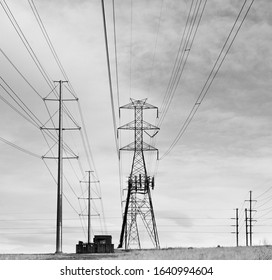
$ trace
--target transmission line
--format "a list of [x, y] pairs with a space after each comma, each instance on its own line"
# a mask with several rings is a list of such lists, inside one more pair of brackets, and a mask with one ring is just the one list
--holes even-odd
[[1, 0], [0, 4], [14, 28], [28, 52], [39, 71], [42, 75], [49, 87], [52, 88], [52, 81], [49, 77], [45, 70], [39, 61], [34, 51], [30, 45], [23, 32], [15, 18], [12, 12], [9, 7], [5, 1], [6, 0]]
[[[47, 43], [56, 62], [65, 79], [69, 81], [69, 79], [61, 62], [57, 53], [56, 52], [52, 42], [40, 16], [36, 6], [33, 0], [28, 0], [28, 2], [34, 15], [39, 26]], [[97, 174], [97, 170], [96, 170], [89, 142], [86, 130], [86, 128], [82, 112], [80, 103], [78, 99], [76, 100], [79, 102], [77, 102], [80, 115], [81, 121], [83, 128], [83, 133], [80, 134], [81, 138], [82, 136], [82, 141], [85, 142], [84, 137], [85, 136], [88, 148], [87, 150], [85, 143], [84, 146], [85, 152], [90, 168], [95, 170], [96, 174]], [[67, 88], [65, 84], [65, 86], [70, 93], [76, 98], [77, 98], [77, 95], [70, 81], [68, 84], [69, 88]], [[79, 126], [76, 121], [67, 109], [65, 106], [65, 110], [70, 119], [78, 126]], [[89, 155], [91, 157], [92, 163], [92, 165], [89, 159]]]
[[[28, 2], [34, 15], [37, 22], [48, 45], [53, 56], [65, 80], [69, 81], [69, 79], [58, 56], [53, 45], [51, 40], [45, 27], [37, 9], [35, 5], [33, 0], [28, 0]], [[70, 89], [71, 87], [71, 92], [74, 97], [77, 98], [76, 94], [70, 82], [69, 85]]]
[[[170, 78], [163, 101], [161, 107], [161, 116], [158, 122], [157, 121], [157, 126], [161, 126], [169, 109], [171, 103], [184, 70], [192, 47], [203, 16], [207, 1], [205, 1], [201, 9], [200, 15], [198, 19], [197, 24], [195, 24], [196, 22], [202, 2], [202, 0], [200, 2], [196, 2], [192, 15], [191, 14], [193, 8], [194, 0], [193, 0], [190, 7], [185, 26], [180, 42], [179, 47]], [[156, 178], [158, 170], [159, 164], [158, 159], [155, 166], [154, 175]], [[154, 145], [156, 140], [151, 139], [152, 146]], [[187, 28], [188, 24], [190, 26]], [[196, 25], [195, 29], [193, 28]]]
[[117, 46], [117, 36], [116, 19], [115, 2], [115, 0], [112, 0], [113, 19], [114, 35], [114, 47], [115, 61], [115, 65], [116, 81], [116, 85], [117, 99], [117, 103], [118, 109], [120, 106], [120, 100], [119, 83], [118, 66]]
[[[180, 43], [175, 62], [173, 67], [172, 72], [167, 88], [161, 107], [161, 117], [158, 123], [158, 126], [161, 126], [168, 111], [171, 103], [182, 75], [192, 48], [194, 41], [196, 35], [200, 25], [201, 20], [203, 16], [207, 1], [205, 0], [200, 13], [197, 23], [196, 22], [202, 2], [202, 0], [199, 2], [197, 0], [192, 15], [191, 14], [192, 9], [194, 1], [192, 1], [187, 19]], [[187, 27], [191, 17], [191, 21], [187, 30]]]
[[[12, 99], [27, 115], [29, 117], [27, 117], [21, 112], [17, 109], [8, 101], [4, 98], [5, 97], [0, 96], [0, 99], [4, 102], [13, 110], [20, 115], [34, 126], [40, 129], [41, 126], [43, 126], [42, 122], [38, 119], [38, 118], [29, 108], [15, 92], [7, 83], [1, 76], [0, 78], [4, 83], [9, 90], [9, 92], [1, 83], [0, 85]], [[25, 81], [34, 92], [42, 99], [42, 97], [39, 93], [33, 86], [26, 78], [18, 68], [11, 60], [7, 55], [1, 48], [0, 50], [1, 52], [7, 60], [19, 74]], [[50, 131], [46, 131], [46, 133], [49, 137], [55, 141], [57, 141], [57, 139], [55, 135]], [[52, 120], [53, 116], [52, 117], [47, 106], [45, 102], [43, 103], [45, 104], [49, 116], [50, 116], [49, 120], [46, 123], [51, 120]], [[64, 146], [71, 151], [72, 151], [69, 146], [65, 143], [64, 142]], [[15, 96], [20, 101], [16, 101], [16, 99], [10, 94], [10, 92], [14, 94]], [[55, 90], [56, 86], [49, 92], [47, 96], [53, 92]], [[54, 126], [54, 122], [52, 121], [53, 126]], [[33, 118], [30, 116], [31, 114]]]
[[[16, 32], [37, 68], [42, 75], [51, 90], [50, 94], [52, 91], [56, 95], [55, 89], [52, 83], [52, 79], [51, 79], [38, 59], [38, 58], [22, 30], [14, 15], [5, 0], [1, 0], [1, 5], [8, 18]], [[69, 80], [65, 71], [56, 52], [51, 40], [39, 14], [36, 6], [33, 0], [27, 0], [45, 39], [47, 44], [49, 47], [57, 64], [65, 79]], [[89, 141], [80, 104], [81, 103], [77, 102], [80, 116], [83, 127], [83, 131], [80, 135], [85, 145], [83, 144], [86, 155], [86, 157], [91, 169], [94, 169], [97, 175], [97, 173], [92, 155]], [[2, 53], [17, 72], [32, 89], [37, 94], [44, 100], [39, 93], [31, 84], [1, 49]], [[42, 123], [37, 118], [35, 122], [30, 116], [27, 117], [5, 100], [6, 103], [13, 108], [22, 116], [33, 124], [38, 128], [43, 127]], [[75, 125], [79, 126], [77, 122], [66, 106], [63, 107], [64, 112]], [[55, 126], [53, 121], [53, 117], [50, 112], [45, 102], [44, 101], [49, 117], [49, 121], [51, 121], [54, 128]], [[68, 89], [73, 96], [76, 97], [76, 94], [70, 82], [68, 85], [70, 89]], [[46, 135], [51, 137], [52, 140], [56, 141], [56, 137], [49, 131], [45, 131]], [[73, 152], [68, 145], [64, 143], [65, 147], [68, 152]], [[31, 115], [32, 110], [27, 111], [35, 120], [35, 114]], [[19, 103], [18, 105], [21, 109], [21, 110], [26, 108]], [[103, 204], [101, 200], [101, 206], [103, 212]], [[80, 164], [80, 160], [78, 162], [82, 171], [82, 167]], [[46, 141], [51, 151], [50, 144]], [[44, 133], [42, 130], [42, 134], [44, 137]], [[91, 168], [92, 165], [95, 168]], [[0, 97], [2, 100], [4, 99]]]
[[15, 65], [2, 49], [1, 47], [0, 50], [3, 55], [7, 60], [13, 67], [17, 72], [24, 80], [31, 88], [41, 99], [42, 97], [39, 92], [35, 89], [27, 79], [22, 73]]
[[0, 136], [0, 141], [1, 141], [10, 146], [16, 149], [29, 155], [34, 157], [42, 159], [41, 158], [41, 156], [37, 154], [23, 148], [5, 139], [1, 137]]
[[35, 125], [37, 127], [39, 127], [40, 121], [34, 113], [30, 109], [22, 100], [18, 95], [9, 85], [0, 75], [0, 79], [4, 84], [5, 85], [1, 84], [0, 85], [4, 90], [10, 97], [20, 108], [28, 117]]
[[130, 81], [129, 92], [129, 98], [133, 97], [132, 96], [132, 61], [133, 45], [133, 0], [131, 0], [130, 3], [130, 20], [131, 18], [130, 25], [130, 68], [129, 72], [130, 74], [130, 78], [129, 83]]
[[102, 8], [103, 21], [104, 33], [105, 41], [106, 53], [107, 61], [108, 75], [110, 91], [111, 106], [112, 112], [113, 124], [114, 132], [114, 136], [116, 148], [117, 156], [119, 153], [119, 149], [117, 137], [117, 129], [116, 118], [114, 101], [113, 92], [112, 82], [111, 75], [111, 70], [110, 66], [109, 51], [108, 44], [107, 31], [106, 18], [105, 11], [104, 0], [101, 0]]
[[[27, 50], [33, 61], [42, 75], [49, 87], [54, 90], [53, 88], [52, 80], [49, 76], [40, 62], [37, 56], [26, 37], [20, 26], [16, 20], [15, 17], [9, 7], [5, 0], [2, 0], [0, 3], [10, 21], [14, 28], [17, 34], [20, 38], [22, 42]], [[64, 105], [65, 110], [67, 114], [70, 114], [68, 109]]]
[[[68, 82], [69, 80], [69, 79], [61, 62], [57, 53], [56, 52], [51, 40], [46, 29], [40, 16], [36, 6], [35, 5], [33, 0], [28, 0], [28, 2], [35, 17], [40, 28], [49, 47], [58, 66], [64, 77]], [[88, 159], [90, 168], [94, 166], [94, 162], [91, 151], [88, 138], [86, 141], [88, 146], [89, 152], [85, 149], [86, 156]], [[85, 124], [81, 108], [79, 101], [78, 100], [78, 105], [80, 113], [80, 116], [83, 128], [84, 134], [80, 134], [83, 139], [84, 135], [87, 139], [87, 136]], [[76, 99], [77, 95], [73, 87], [70, 82], [69, 81], [68, 85], [69, 86], [71, 90], [70, 90], [65, 86]], [[79, 126], [76, 121], [72, 116], [71, 114], [67, 114], [74, 123], [78, 126]], [[89, 155], [90, 153], [92, 161], [92, 165], [89, 159]], [[95, 172], [97, 173], [96, 169]]]
[[[271, 190], [272, 190], [272, 186], [267, 189], [262, 193], [258, 196], [255, 198], [258, 199], [263, 196], [263, 195], [267, 193]], [[260, 201], [259, 199], [258, 201]]]
[[229, 40], [238, 21], [246, 3], [247, 3], [247, 0], [245, 0], [243, 5], [239, 12], [239, 13], [231, 30], [225, 42], [215, 63], [210, 73], [208, 78], [205, 83], [195, 103], [189, 114], [179, 131], [178, 134], [170, 146], [160, 159], [162, 159], [169, 154], [183, 135], [194, 116], [198, 110], [204, 99], [213, 82], [219, 71], [227, 55], [243, 24], [248, 14], [251, 7], [254, 2], [254, 0], [251, 1], [251, 3], [247, 9], [245, 14], [242, 19], [237, 29], [226, 50], [224, 55], [219, 64], [220, 65], [217, 65], [226, 46]]

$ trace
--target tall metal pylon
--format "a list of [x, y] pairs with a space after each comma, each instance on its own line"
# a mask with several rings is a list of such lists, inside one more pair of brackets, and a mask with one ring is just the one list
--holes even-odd
[[[47, 156], [47, 154], [41, 158], [46, 159], [58, 159], [57, 184], [57, 206], [56, 229], [56, 254], [62, 253], [62, 234], [63, 206], [62, 202], [63, 196], [63, 159], [76, 159], [79, 157], [74, 155], [70, 157], [63, 157], [64, 146], [63, 135], [63, 131], [68, 129], [71, 130], [80, 129], [80, 127], [70, 128], [63, 128], [63, 112], [64, 114], [63, 106], [64, 108], [63, 101], [77, 101], [77, 98], [69, 99], [63, 99], [62, 87], [63, 83], [68, 83], [68, 81], [59, 80], [54, 82], [59, 84], [59, 96], [56, 98], [51, 98], [48, 96], [42, 100], [46, 101], [58, 101], [58, 127], [47, 127], [43, 126], [39, 128], [42, 130], [58, 130], [58, 156]], [[49, 151], [50, 152], [53, 147], [51, 147]], [[52, 118], [50, 116], [50, 121]], [[49, 122], [47, 120], [46, 124]], [[50, 94], [53, 92], [52, 90]]]
[[155, 248], [159, 248], [159, 241], [150, 189], [154, 189], [154, 177], [151, 178], [148, 174], [144, 156], [144, 152], [151, 151], [156, 151], [158, 156], [158, 151], [159, 150], [144, 142], [144, 132], [150, 137], [154, 137], [158, 132], [159, 128], [145, 121], [144, 120], [143, 112], [147, 109], [156, 109], [158, 118], [158, 108], [145, 102], [148, 99], [136, 100], [131, 98], [131, 102], [128, 104], [120, 107], [120, 109], [129, 109], [134, 110], [134, 120], [118, 128], [119, 129], [130, 130], [134, 130], [134, 141], [131, 143], [121, 148], [120, 151], [132, 151], [134, 152], [131, 170], [128, 181], [127, 194], [126, 202], [123, 217], [122, 227], [120, 236], [120, 240], [118, 248], [122, 248], [125, 241], [125, 249], [141, 248], [140, 238], [138, 226], [138, 217], [139, 215]]

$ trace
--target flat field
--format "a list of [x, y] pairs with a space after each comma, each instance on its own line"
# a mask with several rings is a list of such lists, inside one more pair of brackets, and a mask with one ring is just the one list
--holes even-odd
[[73, 253], [53, 254], [0, 254], [0, 260], [92, 260], [90, 259], [98, 260], [103, 259], [114, 260], [272, 260], [272, 246], [253, 246], [251, 247], [227, 247], [205, 248], [168, 248], [157, 250], [153, 249], [131, 250], [115, 250], [115, 253], [107, 254], [77, 254]]

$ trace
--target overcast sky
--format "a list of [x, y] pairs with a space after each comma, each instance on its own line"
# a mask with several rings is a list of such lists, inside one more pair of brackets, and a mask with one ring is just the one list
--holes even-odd
[[[271, 82], [272, 3], [268, 0], [256, 0], [253, 5], [227, 57], [193, 120], [173, 150], [159, 162], [155, 188], [152, 195], [161, 247], [218, 246], [235, 246], [234, 223], [235, 207], [240, 209], [240, 244], [245, 245], [244, 207], [248, 207], [249, 191], [253, 190], [253, 199], [260, 197], [254, 208], [258, 210], [254, 215], [255, 220], [253, 244], [271, 243], [271, 190], [263, 194], [272, 185], [271, 174], [272, 159]], [[107, 233], [113, 235], [113, 242], [117, 247], [122, 223], [118, 159], [115, 146], [105, 50], [101, 4], [100, 0], [82, 1], [61, 0], [57, 1], [34, 0], [36, 7], [63, 66], [79, 98], [84, 117], [95, 166], [100, 183], [106, 220]], [[137, 99], [148, 98], [148, 103], [161, 108], [190, 7], [191, 1], [164, 0], [160, 1], [147, 0], [127, 1], [115, 0], [120, 106], [129, 103], [131, 98]], [[1, 142], [0, 179], [0, 253], [11, 252], [55, 252], [56, 185], [42, 160], [22, 152]], [[232, 0], [208, 0], [182, 75], [155, 143], [162, 156], [168, 149], [193, 106], [214, 64], [244, 1]], [[3, 54], [4, 52], [42, 97], [48, 96], [50, 90], [10, 22], [2, 7], [0, 7], [0, 49], [0, 75], [42, 122], [46, 123], [49, 118], [44, 102], [22, 78]], [[84, 202], [76, 197], [86, 196], [84, 183], [80, 185], [79, 180], [84, 180], [76, 160], [64, 164], [65, 175], [70, 184], [64, 183], [64, 193], [73, 207], [64, 199], [64, 218], [63, 251], [74, 252], [77, 240], [86, 240], [77, 214], [86, 208]], [[7, 1], [8, 5], [34, 52], [52, 80], [64, 79], [49, 49], [27, 1]], [[49, 149], [40, 131], [12, 109], [1, 99], [0, 104], [1, 137], [40, 156], [45, 155]], [[112, 1], [105, 0], [114, 91], [115, 109], [118, 113], [115, 71]], [[79, 131], [66, 131], [63, 136], [79, 157], [84, 171], [89, 169]], [[122, 155], [122, 186], [125, 186], [132, 160], [132, 154]], [[68, 106], [77, 121], [82, 125], [76, 101]], [[127, 145], [134, 135], [122, 131], [120, 145]], [[143, 246], [148, 247], [152, 246], [141, 224], [140, 231]], [[125, 124], [134, 117], [125, 111], [117, 125]], [[93, 234], [102, 234], [97, 217], [93, 217]], [[57, 168], [55, 161], [45, 161], [55, 177]], [[154, 172], [154, 154], [145, 157], [151, 165], [150, 174]], [[18, 108], [4, 90], [0, 87], [0, 95]], [[57, 110], [56, 103], [47, 104], [52, 115]], [[149, 122], [156, 124], [155, 112], [147, 116]], [[71, 120], [65, 117], [65, 126], [72, 126]], [[96, 201], [97, 211], [101, 213], [100, 204]], [[64, 87], [64, 95], [72, 96]], [[247, 1], [247, 8], [251, 1]]]

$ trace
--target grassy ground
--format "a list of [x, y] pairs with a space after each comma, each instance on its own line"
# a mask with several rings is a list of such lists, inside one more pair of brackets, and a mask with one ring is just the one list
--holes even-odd
[[128, 251], [120, 250], [115, 250], [115, 253], [109, 254], [72, 254], [74, 253], [66, 254], [25, 254], [0, 254], [0, 260], [87, 260], [92, 259], [96, 260], [100, 259], [119, 260], [178, 260], [176, 259], [185, 260], [272, 260], [272, 246], [253, 246], [251, 247], [230, 247], [208, 248], [172, 248], [157, 250], [132, 250]]

